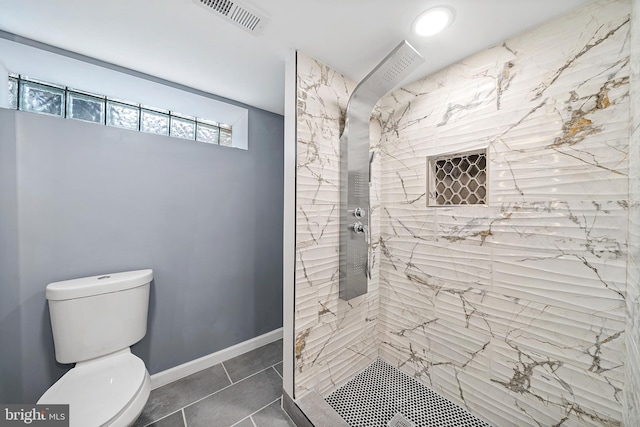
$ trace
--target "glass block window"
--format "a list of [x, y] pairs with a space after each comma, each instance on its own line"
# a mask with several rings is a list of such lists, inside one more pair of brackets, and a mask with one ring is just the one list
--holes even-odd
[[197, 134], [196, 138], [198, 141], [210, 143], [215, 144], [219, 144], [220, 129], [218, 126], [202, 123], [197, 123]]
[[183, 118], [173, 116], [175, 117], [171, 117], [170, 126], [170, 135], [179, 138], [191, 140], [195, 140], [196, 130], [196, 125], [194, 120], [189, 118]]
[[44, 85], [29, 81], [24, 81], [19, 86], [19, 104], [21, 110], [29, 111], [43, 114], [54, 115], [64, 117], [65, 95], [64, 89]]
[[231, 146], [232, 140], [231, 141], [232, 136], [230, 128], [226, 128], [222, 127], [220, 129], [220, 145], [227, 146]]
[[139, 130], [139, 107], [132, 105], [110, 100], [107, 100], [107, 125], [132, 130]]
[[67, 104], [68, 112], [67, 117], [79, 120], [103, 124], [105, 121], [105, 105], [104, 98], [99, 97], [72, 91], [67, 91]]
[[487, 156], [486, 151], [482, 151], [428, 159], [429, 179], [429, 206], [468, 205], [487, 204]]
[[47, 82], [21, 75], [10, 73], [8, 81], [9, 95], [9, 108], [85, 121], [132, 130], [168, 136], [217, 145], [232, 146], [232, 127], [211, 120], [193, 117], [128, 101], [95, 94]]
[[18, 109], [18, 81], [17, 76], [10, 76], [8, 81], [9, 97], [9, 108], [14, 109]]
[[164, 135], [169, 135], [169, 117], [168, 111], [166, 112], [154, 111], [146, 109], [141, 109], [141, 131], [149, 133]]

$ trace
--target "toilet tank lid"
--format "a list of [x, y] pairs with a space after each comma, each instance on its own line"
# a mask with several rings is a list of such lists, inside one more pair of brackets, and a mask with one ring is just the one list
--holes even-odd
[[46, 288], [46, 296], [47, 300], [65, 300], [85, 297], [126, 290], [150, 283], [153, 278], [153, 270], [149, 269], [101, 275], [49, 283]]

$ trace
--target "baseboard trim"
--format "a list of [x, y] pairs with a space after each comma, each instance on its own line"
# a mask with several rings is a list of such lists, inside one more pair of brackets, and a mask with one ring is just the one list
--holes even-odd
[[280, 328], [253, 338], [216, 352], [151, 375], [151, 388], [155, 389], [195, 373], [201, 370], [208, 368], [242, 354], [283, 338], [283, 328]]

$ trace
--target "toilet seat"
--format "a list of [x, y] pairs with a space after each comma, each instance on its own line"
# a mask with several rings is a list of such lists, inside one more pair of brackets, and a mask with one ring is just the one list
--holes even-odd
[[70, 404], [70, 427], [76, 426], [83, 427], [122, 424], [115, 421], [126, 413], [131, 420], [123, 420], [122, 425], [131, 424], [140, 413], [148, 397], [150, 388], [149, 375], [142, 360], [132, 354], [127, 350], [92, 361], [77, 364], [44, 393], [37, 404]]

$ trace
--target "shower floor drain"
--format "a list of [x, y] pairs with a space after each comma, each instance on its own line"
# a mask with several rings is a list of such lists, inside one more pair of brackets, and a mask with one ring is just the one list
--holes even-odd
[[475, 417], [464, 409], [441, 396], [421, 383], [380, 359], [378, 359], [362, 372], [331, 394], [325, 399], [351, 427], [491, 427], [485, 422]]
[[396, 413], [392, 419], [391, 419], [387, 425], [387, 427], [416, 427], [414, 423], [409, 420], [400, 413]]

